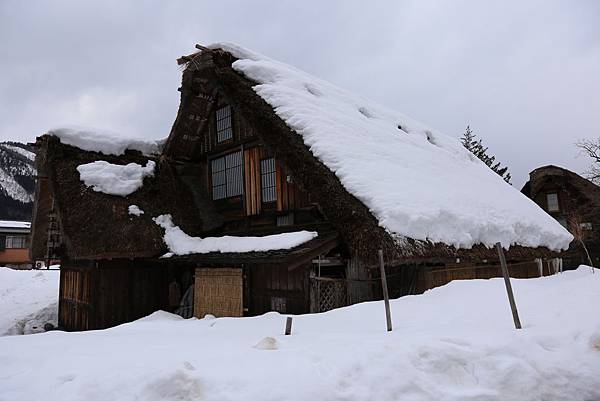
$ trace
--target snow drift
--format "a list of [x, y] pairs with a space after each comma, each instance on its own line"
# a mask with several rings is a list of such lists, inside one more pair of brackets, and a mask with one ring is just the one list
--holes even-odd
[[314, 155], [337, 175], [346, 189], [368, 206], [382, 227], [400, 240], [404, 237], [443, 243], [466, 249], [480, 242], [490, 247], [499, 241], [506, 247], [515, 244], [532, 247], [545, 246], [557, 250], [567, 248], [573, 238], [565, 229], [530, 200], [509, 185], [468, 151], [455, 139], [428, 128], [405, 116], [364, 98], [355, 95], [297, 69], [235, 45], [222, 43], [208, 46], [213, 49], [221, 48], [239, 59], [231, 67], [259, 84], [254, 87], [255, 92], [270, 105], [284, 122], [301, 136]]
[[59, 280], [59, 272], [46, 270], [15, 270], [0, 266], [0, 335], [26, 334], [43, 331], [43, 326], [47, 321], [56, 324]]
[[74, 333], [52, 332], [30, 336], [0, 338], [0, 399], [13, 401], [46, 400], [100, 401], [117, 399], [122, 401], [217, 400], [341, 400], [348, 401], [371, 400], [445, 401], [472, 400], [499, 401], [579, 401], [600, 399], [600, 316], [596, 310], [600, 293], [600, 275], [582, 267], [578, 270], [540, 279], [513, 280], [516, 299], [524, 326], [522, 330], [514, 330], [502, 279], [457, 281], [417, 296], [404, 297], [391, 302], [394, 332], [386, 332], [383, 302], [364, 303], [322, 314], [295, 316], [292, 336], [283, 336], [286, 316], [273, 313], [251, 318], [210, 318], [185, 320], [165, 312], [158, 312], [146, 318], [108, 330]]

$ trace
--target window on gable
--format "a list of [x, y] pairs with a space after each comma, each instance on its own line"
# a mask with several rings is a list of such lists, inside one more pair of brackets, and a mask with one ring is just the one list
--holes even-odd
[[231, 106], [227, 105], [216, 110], [216, 127], [217, 143], [232, 139], [233, 135], [232, 124], [232, 115]]
[[213, 199], [215, 200], [242, 195], [243, 191], [242, 155], [241, 150], [212, 160], [211, 163], [212, 181]]
[[276, 189], [276, 175], [275, 158], [269, 158], [261, 160], [261, 177], [262, 199], [263, 202], [273, 202], [277, 200]]
[[6, 236], [6, 240], [5, 247], [14, 249], [19, 248], [26, 248], [26, 236], [18, 235], [14, 236]]
[[548, 193], [547, 196], [547, 210], [551, 212], [557, 211], [561, 210], [559, 209], [558, 194], [556, 193]]

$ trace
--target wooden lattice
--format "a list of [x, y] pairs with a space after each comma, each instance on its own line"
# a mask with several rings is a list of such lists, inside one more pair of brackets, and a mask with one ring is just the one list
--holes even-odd
[[347, 305], [346, 294], [346, 281], [342, 279], [318, 278], [314, 277], [313, 280], [313, 290], [317, 292], [318, 298], [319, 312], [327, 311]]

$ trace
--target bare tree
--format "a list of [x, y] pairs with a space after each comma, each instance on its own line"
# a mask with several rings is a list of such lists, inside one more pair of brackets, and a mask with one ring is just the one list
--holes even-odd
[[580, 148], [583, 153], [588, 156], [592, 159], [592, 163], [587, 172], [586, 173], [587, 178], [597, 184], [600, 184], [600, 138], [590, 140], [588, 139], [581, 140], [575, 144]]

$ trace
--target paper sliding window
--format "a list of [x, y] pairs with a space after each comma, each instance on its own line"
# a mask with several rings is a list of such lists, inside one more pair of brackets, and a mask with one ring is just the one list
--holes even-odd
[[276, 175], [275, 158], [269, 158], [261, 160], [261, 179], [262, 197], [262, 201], [266, 203], [273, 202], [277, 200], [276, 184]]
[[227, 105], [216, 110], [216, 126], [217, 142], [219, 143], [227, 140], [232, 139], [233, 135], [232, 124], [232, 115], [231, 106]]
[[242, 195], [243, 191], [242, 155], [241, 150], [216, 159], [211, 160], [212, 181], [213, 199], [215, 200]]

